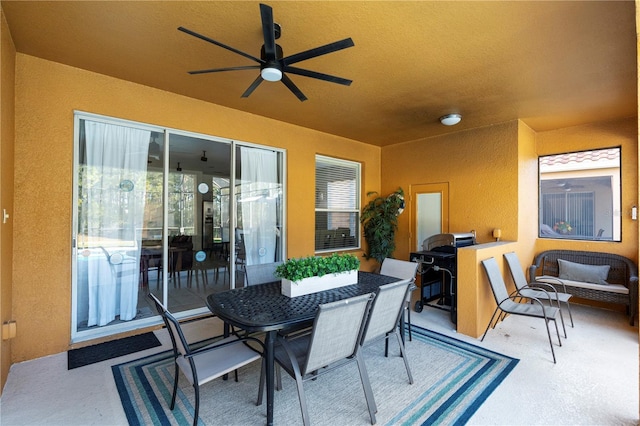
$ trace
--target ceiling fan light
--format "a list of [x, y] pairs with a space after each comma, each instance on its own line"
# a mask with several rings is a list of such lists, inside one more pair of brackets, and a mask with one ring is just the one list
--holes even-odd
[[450, 114], [440, 117], [440, 120], [441, 124], [448, 126], [452, 126], [457, 124], [461, 121], [462, 117], [460, 114], [454, 113], [455, 114]]
[[280, 81], [282, 77], [282, 71], [277, 68], [269, 67], [261, 69], [261, 75], [264, 80], [273, 82], [278, 81]]

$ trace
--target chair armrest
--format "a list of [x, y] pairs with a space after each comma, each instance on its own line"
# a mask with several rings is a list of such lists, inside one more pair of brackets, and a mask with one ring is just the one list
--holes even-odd
[[525, 289], [529, 289], [539, 291], [541, 291], [547, 294], [547, 298], [549, 298], [549, 293], [555, 293], [556, 301], [558, 297], [558, 292], [556, 288], [555, 288], [549, 284], [540, 282], [542, 283], [532, 283], [532, 285], [527, 285], [525, 286], [520, 290]]
[[[502, 301], [509, 300], [511, 300], [517, 303], [516, 298], [519, 297], [523, 297], [541, 306], [544, 315], [546, 316], [547, 314], [546, 309], [550, 307], [548, 306], [543, 303], [538, 299], [534, 297], [527, 297], [516, 295], [512, 296], [509, 296], [509, 298]], [[503, 304], [502, 303], [501, 301], [499, 305]], [[540, 290], [543, 291], [545, 290]]]
[[[544, 276], [544, 279], [553, 281], [562, 286], [563, 291], [561, 292], [565, 293], [568, 293], [565, 283], [560, 279], [556, 277], [550, 276]], [[531, 283], [529, 284], [534, 284], [537, 286], [545, 287], [549, 287], [553, 289], [557, 292], [553, 286], [552, 286], [548, 283], [539, 281], [540, 277], [536, 277], [536, 279]]]
[[250, 336], [245, 336], [232, 339], [227, 338], [228, 340], [222, 342], [222, 343], [210, 345], [190, 352], [189, 354], [185, 355], [186, 359], [208, 352], [220, 349], [220, 348], [236, 344], [244, 344], [254, 350], [257, 350], [246, 343], [253, 342], [258, 344], [262, 348], [262, 352], [255, 351], [263, 355], [264, 353], [264, 343], [258, 339]]

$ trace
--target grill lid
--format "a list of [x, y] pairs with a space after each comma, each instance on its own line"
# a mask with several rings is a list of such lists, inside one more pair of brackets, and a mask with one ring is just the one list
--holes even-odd
[[476, 244], [475, 235], [474, 233], [445, 233], [441, 234], [436, 234], [429, 237], [423, 241], [422, 247], [424, 251], [430, 251], [436, 248], [445, 246], [454, 247], [464, 247]]

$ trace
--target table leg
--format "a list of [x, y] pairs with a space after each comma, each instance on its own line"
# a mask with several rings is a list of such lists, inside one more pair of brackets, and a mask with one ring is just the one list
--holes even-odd
[[274, 373], [275, 369], [274, 364], [274, 348], [277, 331], [270, 331], [266, 333], [265, 340], [265, 353], [266, 375], [267, 399], [267, 426], [273, 426], [274, 395]]

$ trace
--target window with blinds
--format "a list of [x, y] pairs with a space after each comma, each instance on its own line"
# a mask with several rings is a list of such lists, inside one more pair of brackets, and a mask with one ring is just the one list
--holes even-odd
[[360, 247], [360, 237], [359, 233], [361, 168], [360, 163], [316, 155], [315, 213], [315, 252], [325, 252], [356, 249]]
[[552, 155], [539, 157], [539, 188], [540, 192], [539, 233], [540, 238], [556, 238], [582, 240], [598, 240], [621, 241], [621, 172], [620, 167], [621, 147]]

